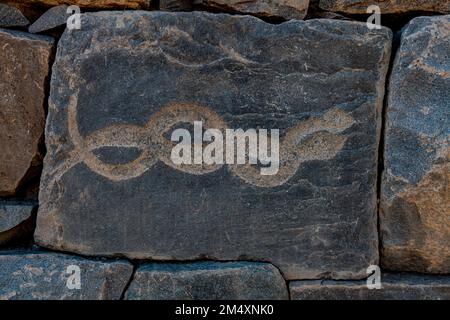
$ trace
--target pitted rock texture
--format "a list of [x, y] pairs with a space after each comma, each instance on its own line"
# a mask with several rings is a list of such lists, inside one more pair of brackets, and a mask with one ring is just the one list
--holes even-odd
[[32, 217], [35, 205], [31, 203], [26, 203], [8, 202], [2, 201], [0, 204], [0, 246], [9, 244], [16, 240], [29, 236], [33, 233], [33, 224]]
[[23, 27], [28, 25], [29, 23], [28, 19], [24, 16], [20, 10], [13, 6], [7, 5], [9, 4], [4, 4], [0, 3], [0, 27]]
[[[28, 25], [32, 22], [38, 19], [40, 15], [42, 15], [43, 11], [45, 11], [45, 5], [44, 7], [35, 3], [29, 1], [21, 0], [17, 0], [20, 2], [17, 2], [13, 0], [0, 0], [0, 2], [16, 9], [20, 11], [23, 16], [25, 16], [28, 21], [27, 25]], [[25, 25], [24, 26], [21, 27], [25, 27]]]
[[160, 0], [159, 3], [159, 8], [160, 10], [169, 11], [189, 11], [192, 9], [193, 5], [193, 0]]
[[166, 264], [158, 263], [146, 264], [138, 268], [124, 298], [131, 300], [249, 300], [288, 300], [288, 292], [285, 281], [278, 270], [274, 266], [264, 263], [234, 262], [221, 263], [217, 262], [199, 262], [195, 263]]
[[53, 44], [54, 39], [44, 36], [37, 36], [18, 31], [0, 29], [0, 83], [0, 195], [13, 195], [19, 187], [21, 182], [25, 177], [30, 167], [40, 165], [40, 155], [38, 145], [44, 132], [45, 118], [45, 90], [48, 85], [47, 80], [49, 73], [49, 64], [52, 56]]
[[389, 14], [413, 12], [425, 12], [450, 13], [450, 0], [380, 0], [376, 1], [372, 0], [320, 0], [320, 8], [329, 11], [351, 14], [366, 14], [368, 6], [377, 5], [380, 9], [382, 14]]
[[[11, 251], [0, 253], [0, 300], [116, 300], [120, 298], [132, 274], [133, 268], [130, 263], [123, 261], [104, 261], [90, 260], [63, 254], [36, 252]], [[78, 289], [76, 279], [78, 275], [76, 267], [79, 268], [80, 289]]]
[[449, 151], [450, 127], [450, 15], [440, 17], [422, 17], [412, 20], [403, 33], [400, 47], [394, 66], [390, 82], [386, 124], [385, 163], [382, 185], [380, 219], [382, 246], [382, 265], [390, 270], [441, 273], [450, 273], [450, 155]]
[[381, 278], [382, 289], [368, 289], [367, 284], [365, 280], [353, 281], [314, 280], [310, 281], [295, 281], [290, 283], [290, 294], [292, 300], [450, 300], [450, 276], [434, 276], [403, 274], [383, 274]]
[[66, 5], [58, 5], [60, 6], [53, 7], [48, 10], [37, 20], [27, 29], [31, 33], [37, 33], [49, 30], [66, 24], [67, 20], [71, 14], [67, 14], [68, 6]]
[[303, 19], [306, 15], [308, 8], [309, 0], [251, 0], [247, 1], [237, 0], [194, 0], [193, 5], [200, 5], [209, 8], [222, 10], [226, 10], [239, 13], [255, 15], [261, 17], [275, 17], [289, 19]]
[[33, 5], [56, 6], [64, 4], [67, 5], [76, 5], [82, 8], [101, 9], [146, 9], [150, 7], [151, 0], [11, 0], [11, 2], [22, 3], [29, 5], [31, 4]]
[[[147, 12], [106, 13], [83, 14], [83, 32], [66, 31], [60, 42], [53, 70], [46, 135], [47, 155], [45, 160], [35, 238], [40, 245], [91, 255], [125, 255], [132, 258], [149, 258], [163, 260], [190, 260], [200, 258], [219, 260], [260, 260], [272, 262], [290, 279], [330, 277], [351, 279], [365, 277], [366, 267], [378, 262], [376, 186], [377, 154], [385, 78], [389, 61], [391, 33], [387, 28], [371, 32], [364, 23], [325, 20], [293, 21], [278, 25], [269, 24], [250, 16], [232, 16], [223, 14]], [[280, 130], [280, 168], [276, 175], [261, 175], [258, 167], [247, 165], [176, 165], [170, 158], [173, 143], [168, 140], [174, 129], [201, 119], [205, 128], [260, 128]]]

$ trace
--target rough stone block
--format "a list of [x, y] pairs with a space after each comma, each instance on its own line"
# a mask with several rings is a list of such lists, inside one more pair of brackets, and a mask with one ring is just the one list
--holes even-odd
[[33, 23], [27, 30], [31, 33], [37, 33], [49, 30], [66, 24], [67, 20], [71, 15], [67, 13], [68, 5], [58, 5], [60, 6], [53, 7], [48, 10]]
[[193, 0], [160, 0], [159, 7], [160, 10], [169, 11], [188, 11], [192, 10]]
[[42, 36], [31, 35], [24, 32], [0, 29], [0, 83], [0, 196], [14, 194], [19, 187], [21, 182], [25, 177], [30, 167], [40, 164], [40, 157], [38, 145], [43, 135], [45, 122], [45, 92], [47, 85], [47, 78], [49, 74], [49, 66], [52, 55], [53, 45], [53, 38]]
[[145, 9], [150, 7], [151, 0], [12, 0], [18, 3], [32, 4], [35, 5], [56, 6], [64, 4], [67, 5], [76, 5], [82, 8], [99, 9]]
[[34, 232], [33, 212], [36, 206], [30, 203], [8, 202], [2, 201], [4, 202], [0, 202], [0, 246], [6, 245], [13, 242], [13, 241], [28, 237]]
[[308, 8], [309, 0], [251, 0], [247, 1], [235, 0], [194, 0], [194, 5], [199, 5], [214, 9], [225, 10], [246, 14], [250, 14], [262, 17], [272, 17], [290, 19], [303, 19], [306, 15]]
[[325, 10], [351, 14], [366, 14], [368, 6], [375, 5], [380, 7], [382, 14], [393, 14], [411, 12], [435, 12], [446, 13], [450, 12], [450, 0], [437, 0], [433, 1], [427, 0], [381, 0], [377, 1], [371, 0], [320, 0], [320, 7]]
[[[330, 277], [347, 279], [365, 277], [367, 267], [378, 262], [376, 183], [378, 146], [385, 77], [388, 67], [392, 34], [388, 29], [371, 31], [362, 23], [326, 20], [292, 21], [280, 25], [269, 24], [250, 16], [232, 16], [223, 14], [147, 12], [85, 14], [83, 32], [66, 31], [61, 40], [53, 71], [46, 137], [47, 150], [41, 187], [39, 211], [35, 239], [43, 246], [86, 254], [167, 260], [191, 260], [201, 258], [216, 260], [259, 260], [271, 262], [280, 268], [286, 278], [295, 279]], [[277, 175], [260, 175], [260, 167], [253, 165], [177, 165], [169, 158], [174, 145], [170, 140], [171, 131], [201, 120], [205, 127], [221, 130], [259, 128], [280, 130], [280, 167]]]
[[[132, 274], [133, 267], [130, 263], [123, 261], [106, 261], [90, 260], [63, 254], [36, 252], [13, 252], [0, 253], [0, 300], [115, 300], [120, 298]], [[80, 281], [76, 280], [79, 274]]]
[[23, 27], [28, 25], [29, 23], [28, 19], [26, 18], [18, 8], [5, 4], [0, 3], [0, 27]]
[[450, 273], [450, 154], [449, 150], [450, 132], [450, 15], [437, 17], [422, 17], [412, 20], [403, 32], [400, 48], [394, 65], [390, 83], [386, 122], [385, 155], [385, 168], [383, 176], [381, 195], [380, 226], [382, 245], [382, 263], [385, 268], [398, 271], [410, 271], [440, 273]]
[[283, 300], [288, 299], [288, 292], [285, 281], [278, 270], [274, 266], [264, 263], [232, 262], [227, 263], [211, 262], [199, 262], [195, 263], [165, 264], [152, 263], [144, 265], [138, 268], [124, 298], [131, 300], [245, 300]]
[[450, 277], [440, 276], [429, 276], [402, 274], [384, 274], [381, 279], [382, 289], [368, 289], [367, 285], [365, 280], [355, 281], [335, 281], [331, 280], [295, 281], [290, 283], [290, 289], [291, 299], [296, 300], [450, 300]]

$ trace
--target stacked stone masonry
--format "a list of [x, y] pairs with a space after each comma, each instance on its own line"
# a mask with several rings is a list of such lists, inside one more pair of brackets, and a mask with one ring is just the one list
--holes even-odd
[[[62, 299], [66, 300], [221, 299], [243, 300], [400, 299], [450, 300], [450, 0], [428, 1], [281, 0], [242, 1], [226, 0], [70, 0], [0, 0], [0, 300]], [[261, 175], [262, 165], [234, 164], [177, 164], [172, 161], [170, 135], [176, 128], [190, 128], [195, 121], [202, 121], [204, 129], [280, 129], [279, 168], [275, 175]], [[369, 29], [367, 7], [376, 4], [389, 25]], [[370, 289], [371, 269], [381, 267], [381, 289]], [[69, 28], [73, 5], [81, 7], [80, 28]]]

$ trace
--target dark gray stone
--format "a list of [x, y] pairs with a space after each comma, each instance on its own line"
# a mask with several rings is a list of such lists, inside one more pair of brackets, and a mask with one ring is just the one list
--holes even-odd
[[308, 8], [309, 0], [249, 0], [245, 1], [239, 0], [193, 0], [193, 4], [216, 10], [223, 10], [245, 14], [249, 14], [261, 17], [270, 18], [299, 19], [303, 19], [306, 15]]
[[380, 227], [382, 243], [382, 264], [387, 269], [399, 271], [411, 271], [437, 273], [450, 273], [450, 113], [450, 15], [437, 17], [422, 17], [412, 20], [402, 34], [401, 46], [394, 65], [390, 83], [386, 122], [385, 169], [383, 176], [381, 194]]
[[131, 300], [284, 300], [288, 299], [288, 292], [285, 281], [278, 270], [273, 265], [265, 263], [231, 262], [222, 263], [218, 262], [199, 262], [195, 263], [165, 264], [152, 263], [147, 264], [138, 268], [124, 298]]
[[0, 27], [24, 27], [30, 24], [28, 20], [22, 13], [18, 8], [5, 4], [0, 3]]
[[[271, 262], [280, 268], [287, 279], [331, 277], [348, 279], [365, 277], [367, 267], [378, 262], [376, 186], [377, 154], [385, 78], [390, 54], [391, 32], [387, 29], [371, 31], [362, 23], [326, 20], [294, 21], [278, 25], [269, 24], [250, 16], [232, 16], [223, 14], [146, 12], [105, 13], [83, 14], [83, 32], [66, 31], [61, 39], [53, 70], [46, 138], [47, 150], [41, 187], [36, 239], [43, 246], [86, 254], [167, 260], [189, 260], [203, 258], [214, 260], [259, 260]], [[279, 129], [281, 137], [281, 167], [276, 175], [262, 176], [258, 167], [248, 165], [198, 166], [179, 166], [170, 160], [171, 145], [166, 138], [179, 122], [192, 124], [193, 120], [203, 120], [206, 128], [256, 128]], [[127, 155], [129, 148], [140, 149], [140, 154], [132, 163]], [[101, 157], [89, 150], [101, 151]]]
[[192, 10], [193, 0], [160, 0], [160, 7], [159, 5], [160, 10], [169, 11], [188, 11]]
[[295, 281], [290, 283], [290, 289], [291, 299], [296, 300], [450, 300], [450, 276], [428, 276], [404, 274], [383, 274], [381, 279], [382, 289], [368, 289], [367, 285], [365, 280], [355, 281], [337, 281], [329, 280]]
[[66, 5], [59, 5], [61, 6], [52, 7], [47, 11], [27, 29], [31, 33], [37, 33], [53, 29], [57, 27], [65, 25], [70, 15], [71, 14], [67, 14], [67, 10], [68, 6]]
[[22, 204], [16, 203], [0, 202], [0, 233], [9, 230], [13, 228], [22, 222], [30, 218], [32, 214], [33, 208], [36, 206], [32, 204]]
[[16, 240], [28, 237], [34, 231], [32, 227], [33, 223], [33, 212], [36, 206], [30, 203], [4, 202], [0, 202], [0, 246], [6, 245]]
[[319, 4], [321, 0], [310, 0], [306, 19], [314, 19], [312, 18], [328, 19], [347, 20], [351, 20], [351, 19], [340, 14], [335, 12], [326, 11], [320, 8]]
[[24, 32], [0, 29], [0, 155], [0, 196], [7, 195], [13, 195], [26, 179], [30, 168], [42, 164], [39, 145], [44, 132], [45, 118], [46, 89], [48, 85], [49, 67], [53, 52], [53, 38], [44, 36], [32, 35]]
[[[115, 300], [120, 298], [132, 274], [133, 267], [130, 263], [123, 261], [106, 261], [90, 260], [63, 254], [36, 252], [2, 252], [0, 256], [0, 300]], [[76, 274], [72, 266], [78, 266], [80, 271], [80, 289], [76, 289], [74, 278]]]

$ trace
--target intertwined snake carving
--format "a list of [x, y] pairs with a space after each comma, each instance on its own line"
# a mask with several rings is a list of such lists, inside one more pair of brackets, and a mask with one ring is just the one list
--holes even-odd
[[[164, 136], [179, 123], [192, 123], [196, 121], [202, 121], [204, 127], [218, 129], [223, 131], [228, 128], [220, 116], [209, 108], [197, 104], [181, 103], [169, 104], [152, 115], [146, 125], [142, 126], [126, 124], [116, 124], [96, 131], [83, 138], [80, 134], [77, 121], [77, 94], [70, 98], [68, 109], [68, 127], [70, 140], [73, 144], [73, 148], [64, 162], [51, 173], [55, 177], [60, 177], [76, 164], [83, 163], [94, 172], [113, 181], [120, 181], [135, 178], [142, 175], [159, 161], [177, 170], [196, 175], [203, 175], [220, 169], [224, 164], [180, 165], [174, 164], [171, 160], [170, 155], [173, 143]], [[273, 187], [281, 185], [288, 181], [296, 172], [303, 162], [313, 160], [325, 160], [333, 158], [343, 147], [347, 137], [339, 134], [351, 126], [354, 122], [353, 118], [345, 112], [337, 108], [333, 108], [321, 116], [316, 116], [300, 122], [288, 130], [280, 145], [280, 164], [278, 173], [270, 176], [261, 175], [257, 167], [249, 164], [240, 165], [236, 164], [228, 165], [230, 172], [250, 184], [260, 187]], [[117, 147], [136, 148], [140, 150], [140, 155], [135, 159], [125, 164], [111, 164], [103, 162], [94, 154], [95, 150], [104, 147]]]

